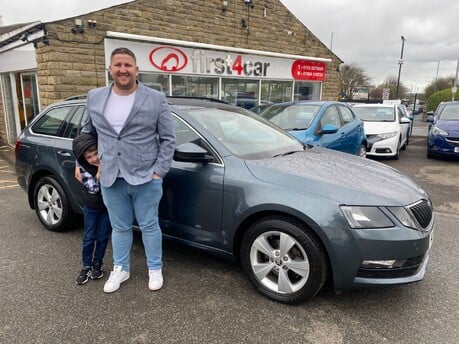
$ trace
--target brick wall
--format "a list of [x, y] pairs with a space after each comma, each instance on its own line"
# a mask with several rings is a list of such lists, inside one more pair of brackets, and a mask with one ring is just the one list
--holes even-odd
[[[228, 46], [315, 57], [332, 58], [332, 63], [327, 63], [327, 76], [323, 86], [323, 99], [333, 100], [337, 98], [338, 90], [338, 74], [336, 70], [341, 61], [277, 0], [254, 1], [255, 7], [248, 10], [243, 0], [229, 0], [227, 12], [221, 12], [221, 0], [213, 0], [204, 2], [200, 0], [165, 0], [161, 1], [140, 0], [76, 17], [46, 24], [50, 45], [39, 43], [37, 51], [38, 76], [42, 106], [72, 95], [85, 93], [93, 87], [105, 85], [105, 71], [103, 39], [106, 31], [111, 31]], [[71, 33], [75, 18], [82, 19], [86, 31], [82, 34]], [[97, 20], [97, 26], [94, 30], [87, 27], [87, 20]], [[243, 18], [248, 24], [248, 28], [243, 28], [241, 24]]]

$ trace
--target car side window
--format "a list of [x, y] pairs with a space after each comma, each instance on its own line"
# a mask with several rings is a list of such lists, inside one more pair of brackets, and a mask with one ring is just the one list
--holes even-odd
[[322, 128], [326, 125], [328, 124], [333, 125], [337, 127], [341, 127], [340, 117], [337, 108], [334, 106], [329, 106], [324, 112], [320, 120], [320, 123]]
[[61, 129], [65, 124], [65, 119], [73, 108], [72, 106], [64, 106], [62, 107], [52, 108], [38, 120], [33, 125], [31, 130], [35, 133], [53, 136], [59, 136]]
[[353, 121], [355, 117], [351, 110], [345, 106], [340, 105], [339, 108], [341, 112], [342, 117], [345, 124], [349, 123]]
[[81, 120], [87, 116], [86, 107], [84, 106], [79, 106], [75, 111], [68, 122], [64, 132], [63, 137], [70, 138], [74, 138], [78, 135], [81, 128], [82, 123], [84, 122]]
[[[212, 154], [212, 150], [208, 146], [201, 138], [191, 127], [181, 120], [174, 116], [173, 117], [175, 125], [176, 137], [176, 146], [180, 146], [182, 144], [191, 142], [209, 151], [209, 154]], [[218, 160], [215, 156], [213, 162], [218, 162]]]

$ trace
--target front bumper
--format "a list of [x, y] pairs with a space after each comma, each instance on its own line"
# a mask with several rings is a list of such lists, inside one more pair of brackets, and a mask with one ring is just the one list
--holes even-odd
[[376, 156], [394, 156], [397, 154], [398, 140], [397, 136], [387, 139], [383, 140], [374, 139], [376, 138], [369, 136], [367, 137], [368, 145], [367, 155]]
[[[404, 227], [396, 227], [388, 229], [369, 229], [349, 230], [352, 237], [350, 245], [354, 247], [350, 250], [347, 246], [347, 253], [344, 249], [338, 250], [338, 258], [332, 266], [335, 290], [342, 290], [363, 287], [368, 287], [396, 285], [417, 282], [423, 279], [426, 272], [432, 245], [434, 229], [434, 218], [424, 232]], [[378, 264], [378, 262], [386, 262], [394, 261], [393, 265]]]

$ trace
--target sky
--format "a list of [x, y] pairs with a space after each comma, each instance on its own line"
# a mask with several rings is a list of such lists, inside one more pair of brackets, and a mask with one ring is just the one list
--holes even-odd
[[[437, 78], [455, 76], [459, 58], [459, 40], [457, 36], [459, 29], [459, 1], [455, 0], [323, 0], [318, 1], [302, 0], [280, 0], [311, 32], [347, 64], [353, 63], [363, 68], [374, 86], [380, 84], [388, 77], [398, 77], [400, 56], [403, 44], [403, 61], [400, 77], [400, 82], [412, 92], [422, 92], [425, 87]], [[0, 0], [0, 13], [4, 25], [35, 21], [51, 21], [90, 12], [130, 1], [113, 0], [27, 0]], [[264, 0], [253, 0], [255, 6], [262, 6]], [[405, 38], [404, 44], [400, 36]]]

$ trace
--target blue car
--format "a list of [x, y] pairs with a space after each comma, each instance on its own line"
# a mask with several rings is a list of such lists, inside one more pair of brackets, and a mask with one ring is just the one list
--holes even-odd
[[320, 146], [364, 157], [366, 156], [367, 148], [367, 142], [362, 121], [356, 116], [351, 108], [347, 105], [339, 102], [331, 101], [298, 101], [294, 102], [286, 102], [273, 105], [268, 108], [259, 115], [285, 130], [305, 144], [313, 146]]
[[441, 104], [442, 106], [439, 110], [435, 112], [435, 116], [430, 116], [426, 119], [431, 125], [429, 129], [427, 144], [427, 157], [432, 158], [441, 156], [450, 157], [459, 157], [459, 102], [450, 101], [452, 102], [446, 102]]

